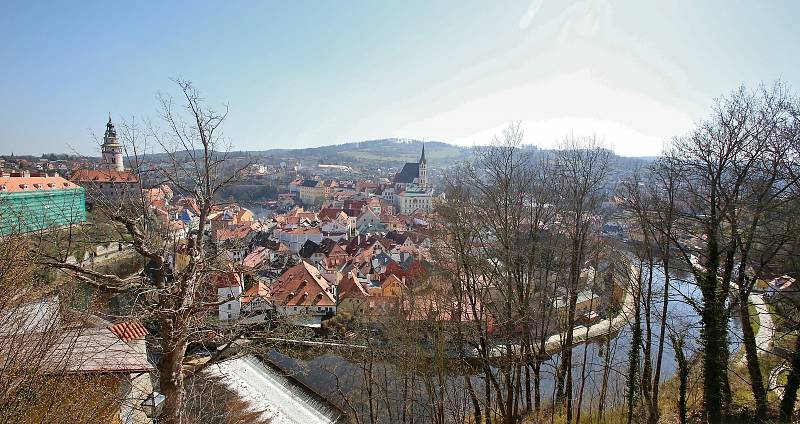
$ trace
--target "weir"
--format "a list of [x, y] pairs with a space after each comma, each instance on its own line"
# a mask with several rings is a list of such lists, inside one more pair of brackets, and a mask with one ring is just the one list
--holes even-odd
[[253, 355], [247, 356], [229, 360], [209, 367], [208, 372], [213, 375], [219, 377], [221, 382], [250, 404], [254, 411], [263, 411], [263, 416], [274, 423], [285, 424], [293, 423], [314, 424], [346, 423], [346, 414], [321, 395], [286, 373], [266, 359], [261, 359]]

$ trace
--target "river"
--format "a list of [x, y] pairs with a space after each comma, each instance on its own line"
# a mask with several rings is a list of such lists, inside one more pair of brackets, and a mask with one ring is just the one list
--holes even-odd
[[[342, 394], [349, 396], [353, 406], [363, 414], [368, 413], [365, 391], [367, 387], [363, 365], [345, 355], [330, 353], [305, 351], [300, 354], [296, 351], [272, 352], [269, 356], [272, 361], [341, 407], [347, 409]], [[573, 363], [574, 395], [576, 400], [581, 392], [581, 383], [584, 379], [582, 407], [596, 409], [600, 400], [600, 395], [607, 354], [605, 342], [597, 341], [573, 347]], [[668, 329], [685, 336], [685, 353], [688, 358], [693, 358], [699, 336], [699, 316], [686, 299], [698, 300], [699, 292], [691, 282], [673, 277], [670, 282], [670, 303], [668, 313]], [[612, 408], [623, 403], [625, 387], [625, 375], [628, 368], [628, 354], [632, 337], [631, 325], [627, 325], [612, 338], [609, 344], [609, 369], [606, 408]], [[663, 273], [658, 269], [654, 274], [653, 291], [656, 307], [651, 313], [651, 322], [653, 366], [655, 365], [664, 282]], [[543, 366], [542, 397], [545, 405], [554, 399], [555, 373], [559, 363], [560, 355], [554, 355]], [[378, 375], [375, 387], [390, 386], [396, 398], [401, 388], [399, 382], [393, 382], [393, 367], [377, 363], [372, 375]], [[661, 382], [671, 378], [676, 371], [677, 365], [672, 345], [667, 337], [661, 367]], [[452, 386], [456, 397], [451, 401], [462, 402], [465, 391], [464, 376], [448, 375], [446, 384]], [[738, 319], [732, 319], [730, 331], [730, 350], [733, 355], [739, 348], [738, 336], [739, 332]], [[415, 415], [424, 419], [428, 402], [425, 394], [420, 389]], [[477, 374], [470, 377], [477, 393], [482, 394], [484, 378]], [[585, 356], [587, 363], [582, 371]]]

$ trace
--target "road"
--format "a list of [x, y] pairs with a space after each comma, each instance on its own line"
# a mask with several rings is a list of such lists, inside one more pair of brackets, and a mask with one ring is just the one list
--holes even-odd
[[[774, 326], [771, 315], [767, 306], [764, 301], [762, 294], [751, 293], [748, 301], [754, 305], [759, 322], [759, 330], [755, 336], [756, 344], [758, 348], [758, 355], [760, 356], [772, 350]], [[746, 365], [746, 355], [742, 354], [738, 364], [742, 366]]]

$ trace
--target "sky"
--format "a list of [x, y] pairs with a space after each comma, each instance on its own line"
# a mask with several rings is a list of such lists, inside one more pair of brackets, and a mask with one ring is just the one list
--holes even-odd
[[595, 135], [620, 154], [628, 156], [656, 155], [668, 139], [687, 133], [697, 121], [709, 115], [714, 100], [743, 84], [750, 86], [781, 79], [800, 91], [799, 1], [747, 2], [721, 0], [645, 2], [640, 1], [470, 0], [205, 2], [201, 1], [131, 2], [54, 2], [2, 0], [0, 8], [0, 154], [39, 154], [51, 152], [97, 153], [95, 134], [102, 134], [109, 112], [115, 121], [148, 119], [158, 124], [157, 93], [177, 95], [174, 78], [190, 79], [211, 106], [229, 105], [229, 116], [222, 129], [235, 150], [307, 147], [392, 137], [432, 140], [468, 145], [487, 143], [511, 122], [521, 122], [526, 142], [549, 148], [569, 134]]

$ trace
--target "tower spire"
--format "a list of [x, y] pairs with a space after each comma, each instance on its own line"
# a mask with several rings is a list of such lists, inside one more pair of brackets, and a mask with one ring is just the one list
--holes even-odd
[[421, 156], [419, 162], [422, 163], [426, 163], [425, 152], [425, 144], [423, 141], [422, 147], [422, 151]]

